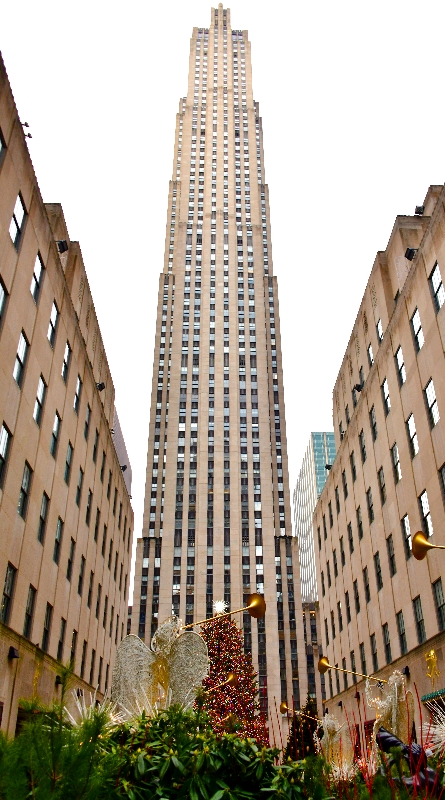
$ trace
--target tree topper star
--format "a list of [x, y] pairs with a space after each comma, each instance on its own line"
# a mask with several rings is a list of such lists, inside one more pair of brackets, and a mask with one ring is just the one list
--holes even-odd
[[217, 600], [213, 602], [213, 611], [215, 616], [223, 614], [227, 611], [228, 607], [228, 603], [224, 600]]

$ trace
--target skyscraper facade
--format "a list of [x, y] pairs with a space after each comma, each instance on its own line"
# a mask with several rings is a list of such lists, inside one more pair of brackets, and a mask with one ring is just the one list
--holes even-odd
[[265, 619], [256, 621], [246, 613], [238, 619], [243, 628], [245, 648], [258, 668], [261, 704], [265, 713], [275, 700], [301, 701], [307, 690], [306, 674], [299, 675], [298, 662], [305, 663], [298, 570], [291, 526], [277, 283], [273, 274], [268, 196], [264, 167], [262, 123], [252, 92], [250, 45], [246, 31], [232, 30], [229, 9], [212, 9], [210, 28], [192, 30], [187, 97], [180, 101], [176, 122], [173, 174], [169, 190], [165, 260], [160, 280], [151, 405], [143, 532], [138, 544], [131, 631], [149, 641], [159, 622], [175, 612], [188, 623], [212, 616], [214, 600], [224, 599], [232, 609], [244, 607], [251, 592], [263, 593], [268, 604]]
[[74, 689], [104, 691], [110, 684], [115, 653], [126, 625], [133, 525], [131, 502], [131, 469], [114, 403], [114, 387], [79, 244], [70, 240], [61, 205], [43, 203], [4, 65], [0, 58], [0, 629], [0, 727], [7, 735], [14, 735], [25, 713], [20, 701], [36, 695], [49, 704], [60, 692], [56, 679], [62, 665], [70, 661], [74, 671]]
[[300, 570], [301, 595], [303, 603], [312, 603], [318, 600], [313, 529], [312, 517], [318, 500], [325, 484], [328, 472], [327, 468], [334, 463], [336, 450], [334, 432], [313, 432], [310, 436], [309, 444], [305, 453], [293, 495], [293, 505], [295, 534], [298, 540], [298, 550]]
[[[428, 718], [428, 700], [445, 696], [443, 668], [445, 648], [445, 553], [431, 550], [422, 562], [413, 557], [412, 536], [420, 530], [432, 545], [445, 546], [445, 369], [444, 356], [445, 326], [445, 186], [430, 186], [422, 205], [416, 207], [415, 214], [397, 217], [386, 250], [377, 254], [334, 387], [333, 421], [338, 452], [314, 513], [314, 526], [324, 653], [331, 665], [387, 680], [394, 670], [404, 671], [409, 689], [417, 696], [414, 713], [416, 725]], [[331, 669], [326, 676], [327, 708], [349, 720], [357, 711], [357, 692], [363, 696], [364, 680]]]

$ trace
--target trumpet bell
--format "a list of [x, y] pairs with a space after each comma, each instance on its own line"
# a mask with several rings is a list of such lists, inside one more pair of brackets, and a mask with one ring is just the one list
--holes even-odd
[[236, 674], [232, 672], [229, 672], [225, 683], [228, 685], [233, 686], [235, 689], [238, 685], [238, 679]]
[[428, 550], [433, 549], [434, 545], [430, 544], [423, 533], [422, 531], [416, 532], [412, 538], [412, 552], [414, 556], [417, 560], [423, 560], [426, 556]]
[[331, 666], [327, 658], [322, 656], [319, 660], [318, 665], [318, 671], [322, 674], [326, 673], [329, 668], [330, 670]]
[[253, 593], [248, 596], [247, 601], [247, 608], [250, 616], [257, 619], [265, 617], [266, 607], [266, 603], [263, 596], [257, 593]]
[[280, 713], [284, 715], [285, 714], [289, 711], [288, 706], [286, 702], [284, 701], [282, 701], [279, 708], [280, 708]]

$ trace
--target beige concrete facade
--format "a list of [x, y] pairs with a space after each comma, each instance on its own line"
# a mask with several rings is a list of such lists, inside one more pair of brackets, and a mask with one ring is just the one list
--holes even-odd
[[[395, 669], [409, 668], [408, 687], [423, 697], [445, 687], [445, 610], [442, 588], [445, 578], [445, 559], [441, 551], [431, 551], [423, 562], [416, 561], [411, 552], [411, 536], [420, 529], [436, 544], [445, 545], [444, 471], [445, 455], [445, 314], [442, 278], [445, 274], [445, 188], [433, 185], [415, 215], [397, 217], [386, 251], [378, 253], [365, 292], [334, 389], [333, 415], [337, 455], [314, 514], [314, 533], [324, 654], [331, 664], [386, 678]], [[337, 715], [357, 713], [357, 700], [363, 701], [364, 682], [352, 683], [352, 679], [332, 670], [326, 677], [327, 707]], [[434, 682], [427, 675], [426, 652], [435, 650], [439, 673]], [[416, 724], [428, 714], [422, 702], [416, 705]]]
[[[49, 701], [53, 695], [58, 662], [73, 659], [78, 687], [86, 681], [103, 692], [109, 684], [116, 646], [126, 628], [133, 517], [128, 491], [116, 451], [125, 452], [119, 426], [119, 442], [113, 444], [114, 389], [78, 242], [70, 241], [61, 206], [43, 203], [3, 63], [0, 63], [0, 586], [2, 592], [0, 622], [0, 703], [3, 731], [15, 732], [19, 698], [29, 696], [30, 689]], [[19, 658], [8, 658], [10, 645], [17, 649]]]
[[292, 539], [277, 284], [273, 276], [268, 191], [265, 181], [262, 127], [258, 104], [253, 100], [250, 49], [247, 32], [231, 29], [230, 11], [220, 6], [212, 11], [210, 28], [192, 30], [187, 98], [181, 99], [177, 119], [172, 180], [170, 184], [164, 269], [160, 277], [143, 529], [138, 545], [131, 630], [149, 642], [159, 622], [174, 612], [190, 623], [213, 615], [212, 602], [224, 598], [232, 609], [245, 606], [248, 594], [257, 590], [265, 595], [267, 607], [265, 622], [237, 617], [243, 627], [245, 645], [259, 671], [260, 697], [264, 711], [284, 699], [305, 702], [307, 690], [305, 659], [296, 541]]

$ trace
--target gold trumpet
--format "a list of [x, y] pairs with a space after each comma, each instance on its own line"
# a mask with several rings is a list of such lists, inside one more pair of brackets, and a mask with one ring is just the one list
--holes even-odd
[[417, 560], [423, 560], [426, 556], [428, 550], [433, 549], [445, 549], [445, 546], [435, 545], [430, 543], [422, 532], [420, 531], [414, 534], [412, 538], [412, 552], [414, 556]]
[[328, 659], [325, 657], [320, 657], [318, 664], [318, 671], [322, 674], [326, 673], [330, 669], [332, 669], [361, 677], [370, 679], [374, 680], [378, 682], [387, 683], [387, 680], [373, 676], [360, 673], [330, 665]]
[[[318, 718], [308, 715], [301, 711], [294, 711], [293, 714], [295, 716], [302, 716], [317, 722], [321, 724], [321, 722]], [[280, 713], [283, 714], [289, 713], [290, 709], [285, 701], [282, 701], [280, 705]]]
[[185, 629], [214, 622], [214, 621], [233, 614], [240, 613], [244, 611], [248, 611], [249, 615], [257, 619], [264, 617], [266, 610], [266, 603], [263, 596], [255, 593], [249, 595], [247, 599], [248, 603], [246, 607], [237, 610], [231, 611], [197, 622], [190, 623], [181, 627], [181, 631]]
[[232, 672], [229, 672], [225, 681], [211, 688], [206, 691], [207, 694], [212, 692], [226, 685], [232, 686], [236, 688], [238, 684], [238, 679], [236, 674]]

